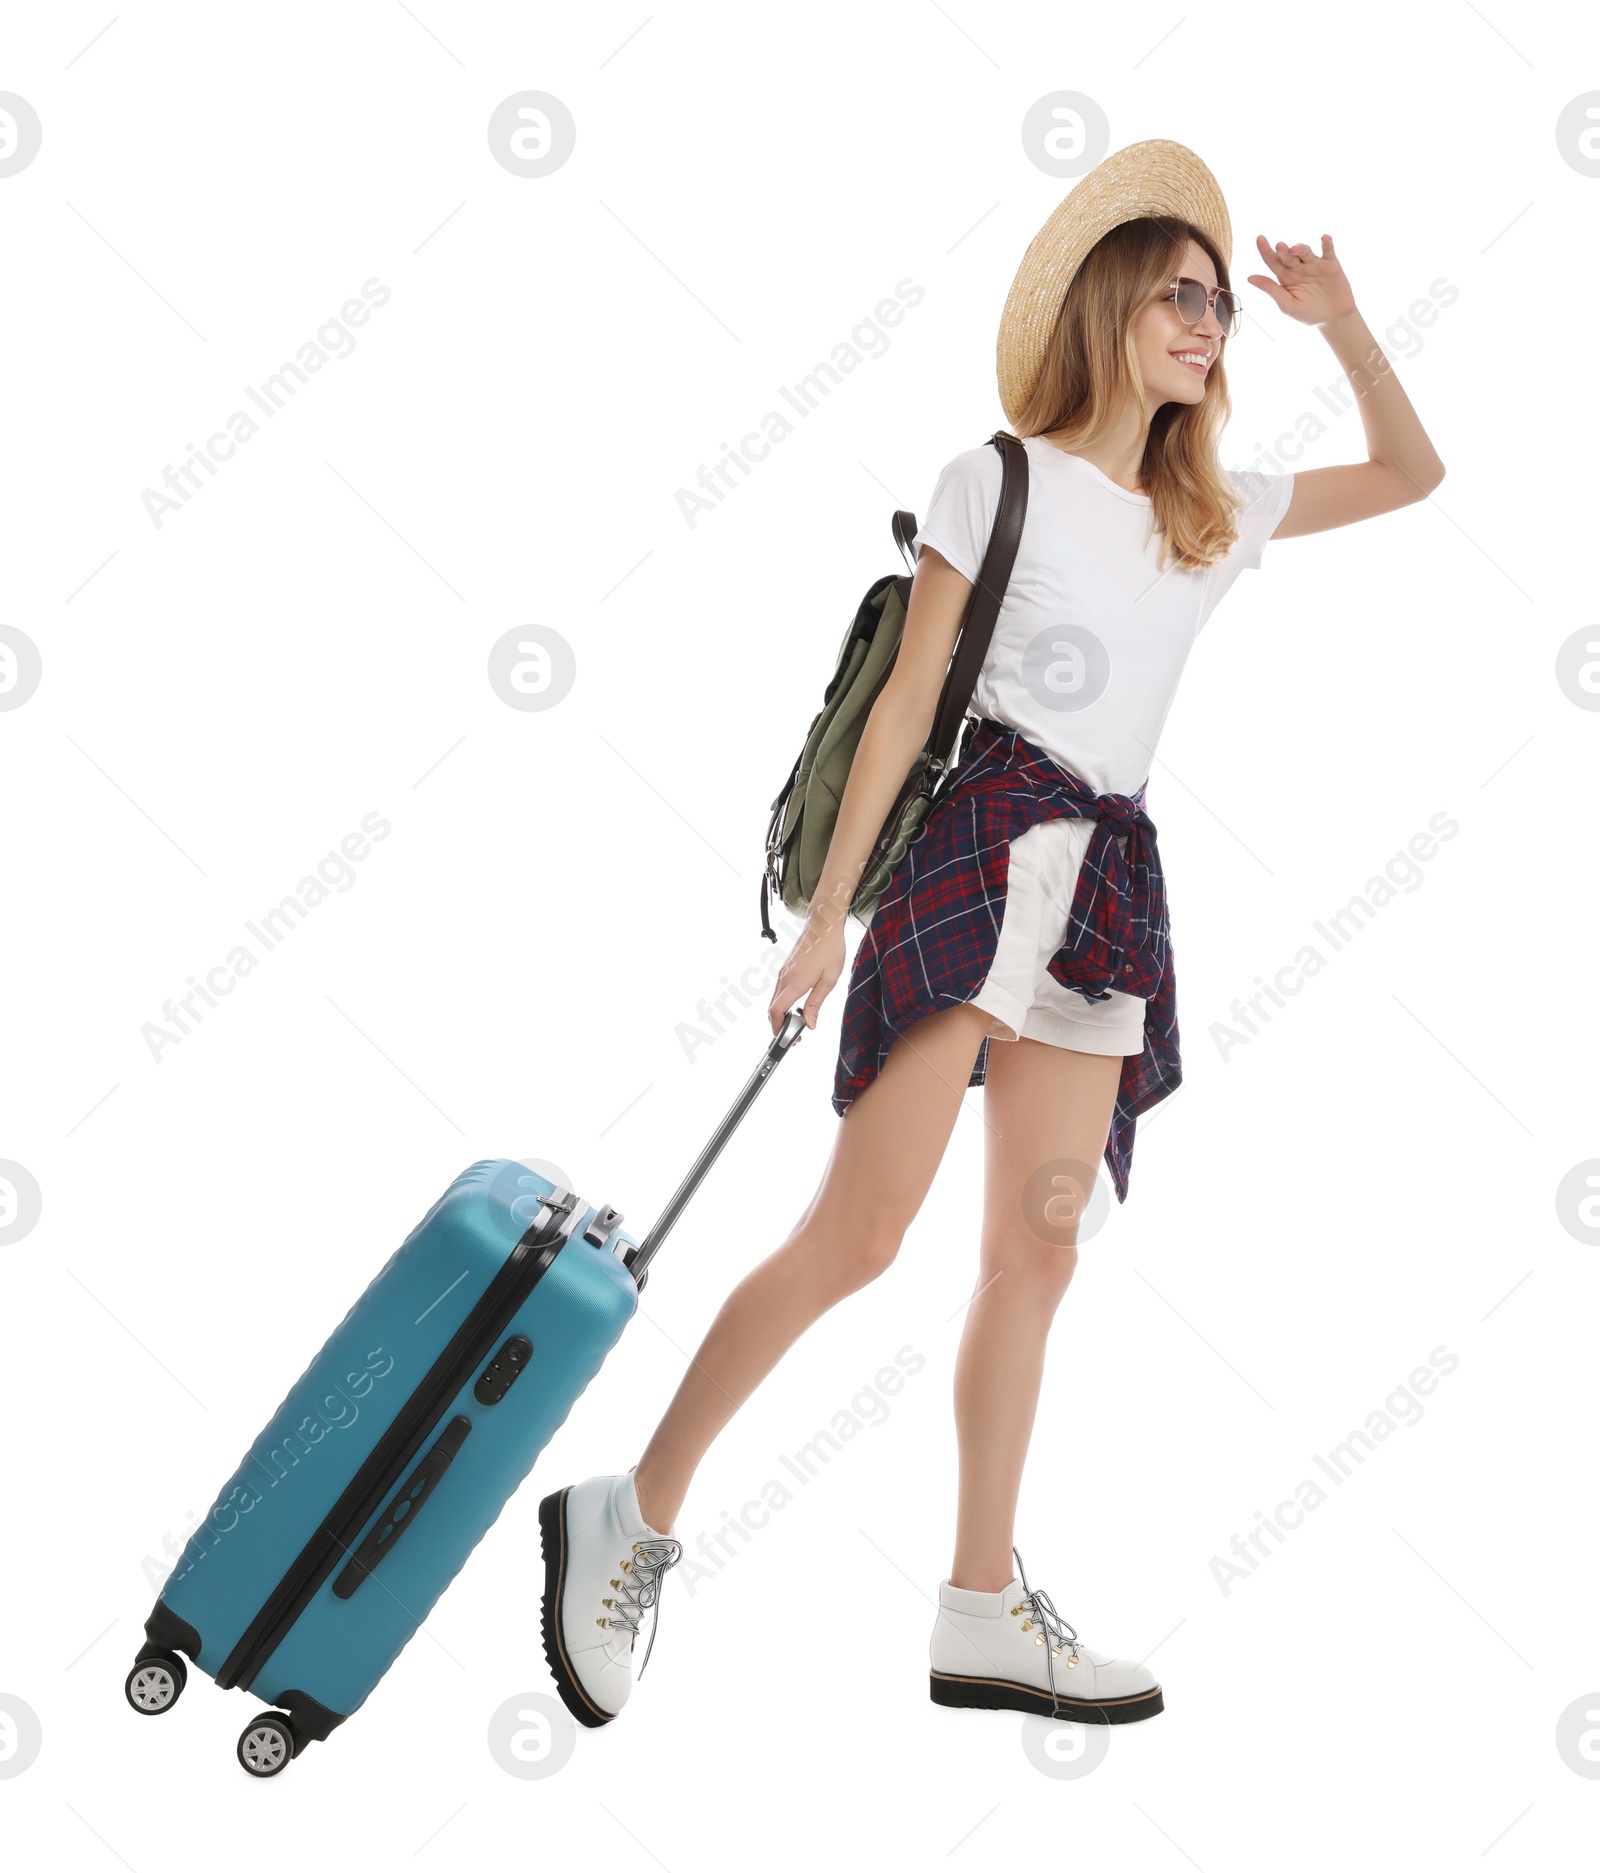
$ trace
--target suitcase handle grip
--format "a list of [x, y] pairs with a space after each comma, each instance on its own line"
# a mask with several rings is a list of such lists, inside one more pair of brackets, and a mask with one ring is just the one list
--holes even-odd
[[346, 1567], [334, 1582], [332, 1592], [342, 1600], [350, 1598], [408, 1528], [461, 1447], [472, 1427], [470, 1419], [459, 1415], [453, 1419], [423, 1461], [414, 1470], [385, 1512], [350, 1558]]
[[638, 1288], [643, 1287], [646, 1269], [690, 1199], [755, 1100], [776, 1065], [807, 1030], [803, 1010], [799, 1006], [788, 1013], [777, 1035], [773, 1038], [758, 1065], [684, 1179], [638, 1248], [624, 1261]]

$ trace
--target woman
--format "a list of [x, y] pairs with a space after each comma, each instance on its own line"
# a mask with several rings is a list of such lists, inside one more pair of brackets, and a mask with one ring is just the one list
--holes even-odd
[[[1162, 1690], [1148, 1669], [1091, 1651], [1022, 1572], [1012, 1526], [1052, 1318], [1076, 1267], [1076, 1231], [1103, 1151], [1124, 1198], [1135, 1116], [1178, 1084], [1177, 1028], [1164, 890], [1143, 794], [1157, 740], [1193, 639], [1242, 567], [1258, 565], [1264, 542], [1349, 524], [1422, 500], [1445, 470], [1357, 306], [1329, 236], [1312, 248], [1256, 241], [1270, 275], [1248, 276], [1285, 315], [1320, 330], [1357, 391], [1369, 460], [1292, 474], [1222, 473], [1215, 450], [1229, 407], [1221, 355], [1242, 314], [1228, 281], [1231, 226], [1215, 179], [1184, 146], [1160, 140], [1117, 152], [1076, 185], [1029, 248], [1005, 308], [998, 349], [1002, 403], [1027, 452], [1029, 495], [1021, 541], [972, 706], [980, 719], [966, 755], [874, 914], [851, 971], [834, 1099], [842, 1118], [820, 1188], [786, 1240], [729, 1295], [634, 1470], [558, 1491], [547, 1503], [545, 1646], [567, 1707], [586, 1725], [610, 1721], [628, 1698], [638, 1623], [681, 1551], [670, 1534], [698, 1462], [716, 1435], [794, 1341], [826, 1311], [888, 1268], [935, 1175], [968, 1084], [985, 1084], [984, 1224], [954, 1381], [960, 1472], [955, 1546], [930, 1648], [935, 1701], [1100, 1722], [1139, 1720], [1162, 1709]], [[947, 464], [922, 528], [902, 647], [858, 745], [819, 888], [771, 999], [772, 1027], [801, 999], [809, 1027], [844, 969], [844, 917], [871, 846], [926, 734], [1000, 498], [1001, 456], [987, 444]]]

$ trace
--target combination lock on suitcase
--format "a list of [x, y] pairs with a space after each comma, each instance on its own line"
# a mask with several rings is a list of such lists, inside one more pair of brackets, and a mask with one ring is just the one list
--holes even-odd
[[248, 1724], [238, 1744], [239, 1763], [257, 1778], [277, 1774], [307, 1743], [324, 1739], [364, 1702], [536, 1461], [633, 1316], [649, 1262], [776, 1065], [805, 1029], [799, 1010], [790, 1014], [720, 1125], [642, 1243], [623, 1230], [618, 1210], [588, 1202], [513, 1159], [476, 1162], [455, 1180], [358, 1299], [257, 1438], [186, 1546], [145, 1625], [146, 1640], [126, 1680], [126, 1699], [142, 1715], [165, 1714], [184, 1690], [189, 1660], [223, 1688], [246, 1688], [274, 1706]]

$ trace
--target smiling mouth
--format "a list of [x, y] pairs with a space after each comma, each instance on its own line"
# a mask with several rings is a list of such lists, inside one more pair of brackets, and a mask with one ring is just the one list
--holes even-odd
[[1169, 352], [1179, 362], [1203, 377], [1207, 374], [1211, 354], [1207, 350], [1197, 349]]

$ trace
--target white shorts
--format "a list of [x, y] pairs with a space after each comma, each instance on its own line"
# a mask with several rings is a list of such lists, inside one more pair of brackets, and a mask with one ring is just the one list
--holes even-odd
[[1063, 943], [1082, 861], [1097, 821], [1057, 816], [1036, 824], [1011, 842], [1006, 900], [992, 968], [971, 1002], [991, 1015], [990, 1038], [1008, 1040], [1031, 1038], [1073, 1051], [1106, 1055], [1140, 1055], [1144, 1049], [1145, 1000], [1112, 989], [1109, 1001], [1091, 1003], [1078, 990], [1064, 987], [1049, 973], [1048, 962]]

